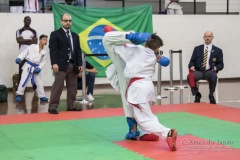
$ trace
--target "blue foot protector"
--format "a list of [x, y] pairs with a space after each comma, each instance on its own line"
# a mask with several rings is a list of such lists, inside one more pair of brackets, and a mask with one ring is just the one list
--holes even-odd
[[128, 132], [125, 137], [126, 139], [130, 139], [134, 140], [138, 139], [138, 138], [140, 134], [140, 132], [138, 131], [134, 131], [136, 132]]
[[132, 129], [135, 127], [133, 126], [138, 124], [137, 123], [135, 119], [133, 118], [127, 117], [127, 122], [129, 127], [129, 131], [125, 136], [126, 139], [131, 139], [135, 140], [139, 137], [140, 133], [138, 130], [137, 130], [133, 132], [132, 133]]

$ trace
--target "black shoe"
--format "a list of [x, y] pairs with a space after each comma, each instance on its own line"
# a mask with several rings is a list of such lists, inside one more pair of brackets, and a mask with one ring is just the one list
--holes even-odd
[[55, 109], [50, 109], [49, 107], [48, 112], [51, 114], [58, 114], [58, 111]]
[[216, 102], [214, 96], [211, 96], [209, 95], [210, 104], [216, 104]]
[[202, 97], [200, 93], [199, 92], [195, 95], [195, 99], [194, 103], [199, 103], [201, 98]]
[[82, 108], [74, 107], [75, 108], [67, 109], [67, 111], [82, 111]]

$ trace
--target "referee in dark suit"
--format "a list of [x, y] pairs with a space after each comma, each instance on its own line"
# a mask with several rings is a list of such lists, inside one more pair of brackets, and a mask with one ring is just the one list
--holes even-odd
[[[191, 70], [195, 72], [193, 72], [194, 75], [195, 87], [191, 87], [192, 94], [195, 96], [195, 103], [199, 103], [202, 96], [197, 87], [196, 82], [200, 80], [207, 80], [209, 84], [209, 99], [211, 104], [216, 104], [215, 98], [214, 98], [213, 94], [215, 91], [217, 80], [217, 73], [224, 68], [223, 58], [223, 54], [221, 49], [217, 47], [212, 44], [212, 41], [214, 37], [212, 32], [208, 31], [204, 33], [204, 37], [203, 38], [205, 42], [205, 44], [195, 47], [191, 58], [188, 66], [190, 71]], [[189, 81], [189, 74], [188, 76], [188, 83]]]
[[75, 106], [75, 102], [77, 93], [77, 77], [79, 72], [82, 68], [82, 61], [80, 45], [79, 36], [75, 33], [70, 31], [72, 23], [72, 19], [71, 15], [67, 14], [63, 14], [61, 17], [61, 23], [62, 27], [59, 29], [51, 33], [49, 42], [50, 56], [52, 68], [55, 74], [55, 80], [52, 86], [48, 112], [51, 114], [58, 114], [57, 108], [59, 104], [61, 94], [64, 86], [64, 82], [66, 79], [67, 97], [67, 111], [81, 111], [82, 109]]

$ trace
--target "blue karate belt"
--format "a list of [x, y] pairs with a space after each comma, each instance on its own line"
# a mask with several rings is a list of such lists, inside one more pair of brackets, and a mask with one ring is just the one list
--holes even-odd
[[32, 66], [29, 68], [29, 72], [26, 78], [26, 79], [23, 84], [22, 87], [26, 86], [26, 84], [28, 81], [30, 77], [31, 76], [32, 76], [31, 81], [32, 86], [34, 87], [35, 86], [34, 83], [35, 85], [34, 80], [34, 75], [32, 71], [31, 73], [33, 66], [34, 68], [35, 69], [38, 65], [27, 60], [26, 63], [30, 64]]

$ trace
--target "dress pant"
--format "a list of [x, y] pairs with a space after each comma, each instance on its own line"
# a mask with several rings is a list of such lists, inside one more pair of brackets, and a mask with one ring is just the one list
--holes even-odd
[[60, 71], [57, 73], [55, 73], [55, 80], [52, 86], [50, 99], [49, 106], [50, 109], [55, 109], [58, 107], [60, 100], [61, 95], [64, 85], [64, 80], [66, 80], [67, 96], [67, 109], [71, 109], [74, 108], [74, 103], [76, 99], [77, 91], [77, 79], [78, 73], [75, 72], [73, 63], [69, 63], [68, 65], [68, 69], [65, 71]]
[[[88, 95], [91, 93], [93, 96], [93, 92], [95, 80], [95, 73], [89, 72], [86, 76], [86, 80], [87, 94]], [[77, 85], [77, 89], [80, 90], [82, 89], [82, 78], [78, 78]]]
[[[207, 80], [209, 84], [209, 95], [212, 96], [215, 91], [217, 81], [217, 77], [218, 78], [216, 73], [214, 73], [215, 78], [211, 77], [214, 76], [211, 74], [213, 74], [212, 72], [214, 71], [210, 70], [206, 70], [204, 71], [194, 71], [193, 73], [194, 75], [195, 87], [191, 87], [192, 95], [194, 96], [199, 92], [196, 82], [200, 80]], [[189, 75], [187, 76], [188, 82], [189, 84]]]

